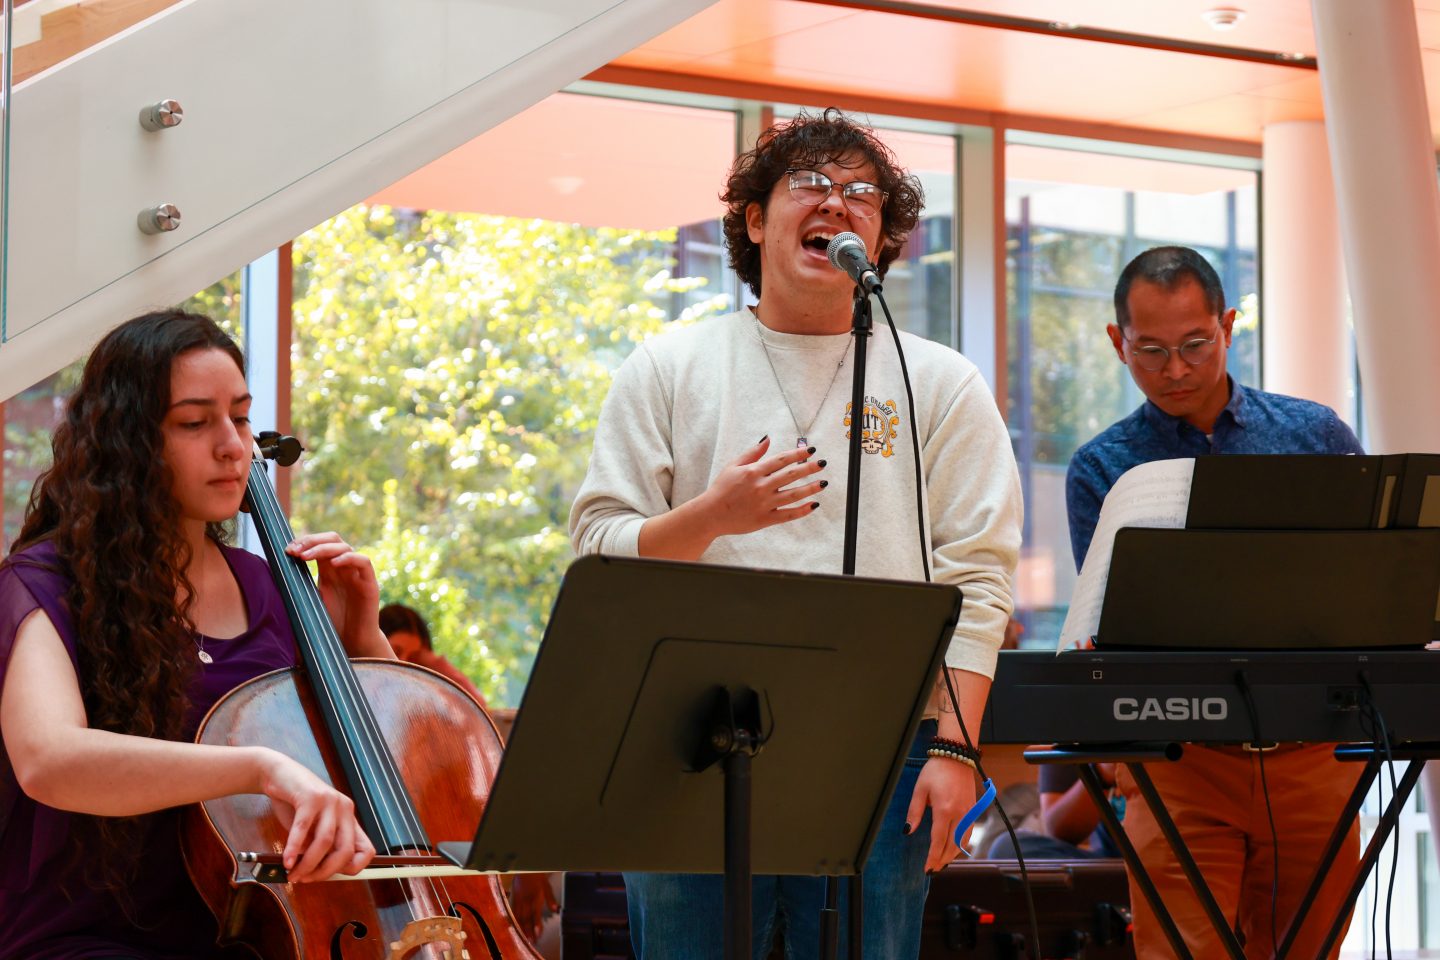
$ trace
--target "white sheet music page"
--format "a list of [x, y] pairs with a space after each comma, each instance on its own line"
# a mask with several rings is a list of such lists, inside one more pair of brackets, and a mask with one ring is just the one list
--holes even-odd
[[1148, 462], [1130, 469], [1118, 479], [1104, 500], [1091, 544], [1078, 577], [1067, 615], [1060, 634], [1058, 649], [1062, 651], [1074, 646], [1089, 647], [1098, 629], [1116, 531], [1125, 527], [1176, 528], [1185, 526], [1195, 459], [1186, 458]]

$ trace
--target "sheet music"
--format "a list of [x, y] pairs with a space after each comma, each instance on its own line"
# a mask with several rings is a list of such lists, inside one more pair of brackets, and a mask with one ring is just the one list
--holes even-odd
[[1185, 524], [1194, 466], [1193, 458], [1149, 462], [1132, 468], [1118, 479], [1104, 500], [1090, 547], [1077, 580], [1067, 616], [1061, 631], [1058, 650], [1074, 646], [1088, 647], [1098, 629], [1116, 531], [1124, 527], [1180, 528]]

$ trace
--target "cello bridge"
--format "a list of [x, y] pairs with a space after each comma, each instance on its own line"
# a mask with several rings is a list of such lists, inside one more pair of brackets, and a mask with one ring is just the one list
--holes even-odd
[[412, 955], [419, 948], [429, 945], [443, 945], [447, 951], [448, 960], [469, 960], [470, 955], [464, 947], [464, 941], [468, 935], [463, 929], [460, 918], [444, 916], [431, 916], [412, 921], [405, 926], [399, 939], [391, 943], [387, 960], [401, 960]]

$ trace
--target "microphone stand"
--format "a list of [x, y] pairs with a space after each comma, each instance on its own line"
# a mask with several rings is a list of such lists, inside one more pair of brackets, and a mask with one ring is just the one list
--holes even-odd
[[[861, 440], [865, 419], [864, 391], [868, 342], [872, 334], [872, 317], [869, 297], [862, 285], [856, 284], [853, 296], [852, 331], [854, 339], [854, 359], [849, 424], [847, 490], [845, 514], [842, 574], [855, 575], [860, 501]], [[838, 878], [832, 875], [826, 877], [826, 899], [820, 922], [820, 960], [835, 960], [838, 950]], [[863, 870], [846, 880], [849, 900], [848, 953], [850, 960], [861, 960], [863, 928]], [[881, 288], [877, 282], [871, 289], [878, 293]]]

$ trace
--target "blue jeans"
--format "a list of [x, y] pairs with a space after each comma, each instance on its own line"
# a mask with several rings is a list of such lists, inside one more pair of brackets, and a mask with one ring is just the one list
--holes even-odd
[[[919, 952], [921, 925], [929, 881], [923, 870], [929, 846], [930, 811], [907, 837], [903, 831], [907, 810], [929, 741], [936, 731], [934, 721], [925, 721], [913, 743], [864, 870], [864, 960], [915, 960]], [[639, 960], [723, 960], [723, 875], [627, 873], [625, 877], [632, 944]], [[767, 958], [777, 929], [784, 932], [786, 960], [813, 960], [818, 956], [820, 912], [824, 904], [824, 878], [803, 876], [755, 876], [752, 884], [754, 959]], [[847, 956], [847, 884], [841, 882], [839, 959]]]

